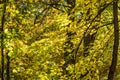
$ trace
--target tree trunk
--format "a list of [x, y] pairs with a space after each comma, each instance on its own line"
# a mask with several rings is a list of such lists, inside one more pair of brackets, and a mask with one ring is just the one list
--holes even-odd
[[118, 52], [119, 40], [119, 33], [118, 20], [118, 0], [113, 0], [113, 16], [114, 20], [113, 18], [114, 28], [114, 44], [113, 48], [112, 61], [109, 72], [108, 76], [108, 80], [113, 80], [114, 78], [114, 74], [116, 69], [117, 61]]
[[[89, 2], [89, 6], [91, 6], [91, 8], [88, 8], [86, 14], [87, 17], [85, 18], [86, 22], [87, 25], [88, 21], [90, 24], [91, 25], [87, 27], [91, 27], [90, 28], [88, 31], [84, 32], [83, 38], [84, 44], [83, 43], [84, 49], [83, 57], [84, 56], [85, 57], [89, 55], [89, 49], [92, 48], [93, 45], [95, 40], [95, 36], [97, 32], [98, 28], [97, 26], [98, 26], [100, 22], [102, 10], [100, 13], [100, 10], [101, 6], [100, 8], [101, 3], [100, 5], [101, 0], [98, 0], [97, 4], [98, 2], [98, 7], [97, 16], [96, 14], [95, 18], [92, 19], [91, 17], [92, 16], [91, 12], [92, 14], [92, 1], [90, 0]], [[93, 30], [94, 30], [96, 31], [92, 34], [89, 33]], [[91, 22], [90, 23], [91, 20], [93, 21]], [[87, 5], [86, 3], [85, 5]], [[93, 23], [95, 24], [92, 24]]]
[[0, 29], [1, 33], [1, 67], [2, 65], [1, 71], [1, 75], [2, 75], [1, 79], [4, 80], [4, 27], [5, 19], [6, 5], [6, 0], [3, 0], [4, 4], [3, 7], [3, 11], [1, 23], [1, 31]]
[[9, 52], [7, 52], [6, 55], [7, 62], [6, 67], [6, 80], [10, 80], [10, 57], [8, 55]]
[[[84, 36], [83, 34], [84, 38], [84, 46], [83, 44], [84, 48], [84, 51], [83, 56], [85, 57], [89, 55], [89, 50], [91, 46], [90, 46], [94, 41], [94, 35], [90, 35], [90, 33], [84, 32]], [[92, 4], [91, 0], [90, 0], [88, 5], [91, 6], [91, 8], [88, 8], [85, 13], [86, 15], [86, 19], [85, 17], [86, 23], [87, 25], [87, 21], [88, 23], [91, 19], [92, 14], [91, 16], [92, 11], [92, 5], [90, 4]], [[83, 4], [86, 5], [88, 4]], [[86, 34], [87, 34], [87, 35], [86, 36]]]

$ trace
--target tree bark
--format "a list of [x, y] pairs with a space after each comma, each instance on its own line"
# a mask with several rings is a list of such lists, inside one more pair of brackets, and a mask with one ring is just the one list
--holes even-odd
[[8, 55], [9, 51], [7, 51], [6, 56], [7, 61], [6, 68], [6, 80], [10, 80], [10, 57]]
[[[93, 45], [95, 38], [95, 34], [97, 33], [95, 33], [91, 35], [89, 34], [91, 33], [84, 32], [84, 36], [83, 34], [84, 38], [84, 51], [83, 56], [86, 57], [89, 55], [89, 50]], [[85, 14], [86, 14], [87, 17], [85, 18], [86, 22], [87, 25], [87, 21], [88, 23], [91, 19], [92, 14], [91, 16], [92, 10], [92, 1], [90, 0], [89, 2], [89, 6], [91, 6], [91, 7], [87, 9]], [[98, 27], [93, 25], [92, 25], [90, 26], [94, 26], [94, 28]], [[85, 5], [87, 5], [86, 3]], [[96, 30], [97, 29], [95, 29], [95, 30]], [[87, 34], [87, 35], [86, 36], [86, 34]]]
[[4, 27], [5, 19], [6, 5], [6, 0], [3, 0], [4, 4], [3, 7], [3, 11], [1, 23], [1, 31], [0, 29], [1, 33], [1, 67], [2, 65], [1, 70], [1, 75], [2, 75], [1, 79], [4, 80]]
[[108, 78], [108, 80], [113, 80], [114, 78], [114, 74], [116, 69], [117, 61], [118, 52], [119, 40], [119, 33], [118, 20], [118, 0], [113, 0], [113, 16], [114, 20], [113, 18], [114, 30], [114, 43], [113, 48], [112, 61], [109, 71]]

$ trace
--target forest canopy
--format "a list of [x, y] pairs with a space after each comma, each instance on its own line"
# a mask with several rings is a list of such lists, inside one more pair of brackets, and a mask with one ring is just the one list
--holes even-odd
[[120, 80], [120, 61], [119, 32], [120, 14], [119, 16], [120, 10], [120, 0], [2, 0], [0, 3], [0, 32], [0, 59], [1, 63], [0, 68], [0, 80], [114, 80]]

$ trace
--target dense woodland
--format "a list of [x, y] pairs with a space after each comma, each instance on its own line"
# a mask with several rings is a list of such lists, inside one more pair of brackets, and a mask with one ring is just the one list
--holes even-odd
[[120, 6], [120, 0], [0, 0], [0, 40], [0, 59], [1, 63], [0, 68], [0, 80], [120, 80], [120, 55], [119, 40]]

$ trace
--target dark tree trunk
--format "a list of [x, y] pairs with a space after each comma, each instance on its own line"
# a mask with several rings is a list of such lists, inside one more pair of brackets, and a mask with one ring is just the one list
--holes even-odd
[[[85, 14], [87, 15], [85, 16], [87, 16], [85, 20], [86, 20], [86, 25], [89, 21], [90, 25], [89, 27], [88, 25], [89, 30], [84, 32], [84, 36], [83, 34], [84, 38], [83, 36], [84, 46], [84, 51], [83, 56], [86, 57], [89, 55], [89, 49], [92, 48], [93, 45], [95, 40], [95, 36], [97, 32], [98, 28], [97, 26], [99, 25], [100, 20], [102, 11], [100, 10], [101, 6], [100, 8], [101, 3], [100, 5], [101, 0], [98, 0], [98, 5], [99, 3], [98, 8], [97, 15], [93, 18], [91, 18], [92, 14], [91, 15], [92, 12], [92, 1], [90, 0], [89, 5], [90, 7], [91, 5], [91, 8], [88, 8]], [[93, 30], [94, 30], [96, 31], [92, 34], [89, 33]], [[91, 24], [94, 23], [96, 24]], [[86, 3], [85, 5], [87, 5]], [[100, 11], [101, 11], [101, 12], [100, 13]], [[92, 21], [91, 22], [91, 20], [92, 20]]]
[[1, 79], [4, 80], [4, 25], [5, 19], [6, 5], [6, 0], [3, 0], [4, 4], [3, 7], [3, 11], [1, 23], [1, 29], [0, 27], [1, 31], [0, 29], [1, 33], [1, 67], [2, 65], [1, 70], [1, 75], [2, 75]]
[[4, 44], [3, 35], [3, 30], [2, 28], [1, 35], [1, 77], [2, 75], [1, 79], [4, 80], [4, 53], [3, 42]]
[[10, 57], [8, 55], [9, 52], [7, 52], [6, 55], [7, 62], [6, 69], [6, 80], [10, 80]]
[[89, 50], [93, 45], [95, 38], [95, 34], [90, 35], [90, 34], [89, 34], [85, 36], [84, 34], [84, 55], [86, 58], [89, 54]]
[[118, 20], [118, 0], [113, 0], [113, 16], [114, 20], [113, 18], [114, 30], [114, 44], [113, 48], [112, 61], [109, 72], [108, 76], [108, 80], [113, 80], [114, 78], [114, 74], [116, 69], [117, 61], [118, 52], [119, 40], [119, 33]]
[[[90, 35], [90, 33], [84, 32], [84, 36], [83, 34], [84, 38], [84, 53], [83, 54], [85, 57], [88, 56], [89, 52], [89, 48], [91, 47], [90, 44], [92, 44], [94, 41], [94, 35]], [[87, 9], [85, 15], [86, 13], [86, 19], [85, 17], [86, 23], [87, 24], [91, 19], [92, 14], [91, 16], [92, 11], [92, 7]], [[89, 2], [89, 6], [91, 6], [91, 2], [92, 4], [91, 0]], [[86, 5], [88, 4], [83, 4]], [[87, 35], [86, 36], [86, 34], [87, 34]]]

